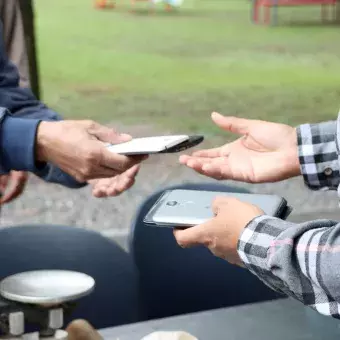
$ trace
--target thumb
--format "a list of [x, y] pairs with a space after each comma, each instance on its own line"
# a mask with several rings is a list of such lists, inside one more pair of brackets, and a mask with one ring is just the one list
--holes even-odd
[[227, 131], [238, 134], [243, 135], [248, 134], [251, 126], [253, 123], [253, 121], [248, 119], [241, 118], [230, 116], [224, 116], [216, 112], [213, 112], [211, 116], [215, 124], [221, 128]]
[[174, 235], [178, 245], [184, 248], [189, 247], [200, 245], [206, 245], [209, 243], [207, 230], [209, 226], [209, 222], [193, 227], [188, 228], [183, 230], [177, 229], [174, 230]]
[[132, 136], [128, 134], [122, 133], [117, 133], [116, 131], [116, 133], [112, 138], [109, 143], [116, 144], [127, 142], [131, 140], [132, 138]]
[[0, 176], [0, 191], [4, 191], [6, 188], [8, 184], [9, 180], [9, 175], [4, 175]]
[[113, 144], [117, 144], [129, 141], [133, 138], [130, 135], [126, 134], [122, 134], [116, 131], [115, 129], [100, 125], [101, 124], [96, 124], [96, 125], [88, 129], [88, 132], [99, 140], [103, 142], [105, 142]]

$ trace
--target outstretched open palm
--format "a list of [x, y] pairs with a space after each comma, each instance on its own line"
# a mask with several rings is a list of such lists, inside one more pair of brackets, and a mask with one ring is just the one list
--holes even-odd
[[180, 157], [180, 162], [185, 165], [204, 175], [218, 179], [228, 179], [251, 183], [274, 182], [300, 175], [296, 132], [295, 128], [282, 124], [231, 117], [225, 117], [217, 113], [213, 113], [212, 118], [215, 124], [227, 131], [241, 135], [239, 139], [216, 148], [198, 151], [189, 156], [185, 155]]

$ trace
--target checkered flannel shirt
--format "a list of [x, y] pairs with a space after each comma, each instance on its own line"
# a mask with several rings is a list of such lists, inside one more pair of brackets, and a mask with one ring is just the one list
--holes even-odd
[[[277, 291], [292, 297], [313, 308], [322, 314], [327, 315], [340, 319], [340, 223], [332, 220], [318, 220], [297, 224], [266, 216], [260, 216], [251, 221], [243, 231], [238, 244], [238, 251], [245, 267], [257, 276], [270, 287]], [[301, 169], [305, 183], [311, 190], [338, 190], [340, 196], [339, 183], [339, 168], [340, 152], [339, 148], [340, 132], [340, 114], [338, 120], [319, 124], [307, 124], [297, 127], [299, 155]]]

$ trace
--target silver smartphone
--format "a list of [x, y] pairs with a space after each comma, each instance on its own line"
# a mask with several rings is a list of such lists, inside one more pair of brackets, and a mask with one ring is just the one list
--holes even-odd
[[201, 224], [214, 217], [212, 210], [212, 202], [217, 196], [234, 197], [242, 201], [256, 205], [264, 211], [266, 215], [284, 218], [288, 216], [292, 209], [287, 206], [287, 201], [282, 197], [276, 195], [260, 194], [252, 194], [225, 192], [189, 190], [178, 189], [165, 191], [153, 206], [144, 218], [144, 223], [149, 225], [179, 228], [186, 228]]
[[111, 152], [120, 154], [125, 155], [147, 155], [152, 154], [173, 153], [177, 153], [196, 146], [204, 140], [204, 136], [200, 135], [171, 135], [169, 136], [157, 136], [151, 137], [135, 138], [130, 141], [123, 143], [113, 145], [111, 144], [107, 144], [106, 147]]

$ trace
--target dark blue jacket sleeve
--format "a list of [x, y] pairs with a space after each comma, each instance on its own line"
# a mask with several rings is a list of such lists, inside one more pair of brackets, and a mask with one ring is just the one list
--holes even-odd
[[36, 99], [29, 88], [19, 88], [19, 75], [16, 68], [7, 58], [2, 37], [3, 35], [1, 23], [0, 26], [0, 144], [0, 173], [6, 173], [12, 170], [19, 170], [32, 172], [46, 181], [58, 183], [71, 188], [76, 188], [84, 186], [84, 183], [80, 183], [54, 165], [50, 164], [46, 164], [41, 167], [37, 167], [35, 160], [35, 146], [36, 132], [40, 121], [55, 121], [63, 119], [58, 114]]

